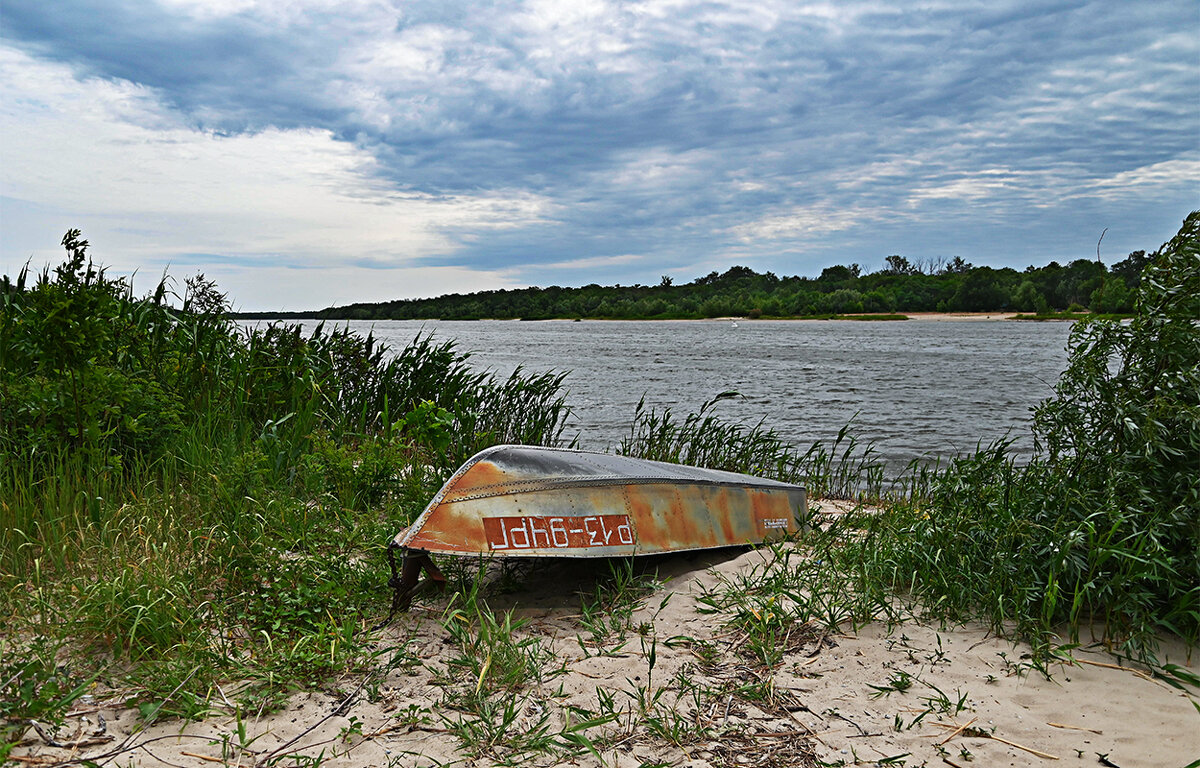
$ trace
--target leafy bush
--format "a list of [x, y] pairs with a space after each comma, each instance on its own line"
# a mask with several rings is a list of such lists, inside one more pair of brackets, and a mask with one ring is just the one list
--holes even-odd
[[163, 286], [135, 312], [128, 284], [122, 279], [110, 279], [87, 258], [88, 241], [79, 239], [79, 230], [71, 230], [62, 238], [69, 257], [53, 274], [44, 270], [30, 290], [25, 290], [29, 270], [23, 270], [15, 285], [6, 285], [0, 317], [0, 433], [3, 447], [19, 455], [50, 455], [59, 446], [130, 458], [143, 452], [162, 452], [180, 429], [180, 404], [154, 362], [155, 340], [171, 317], [161, 303]]
[[1077, 527], [1069, 536], [1099, 533], [1104, 538], [1087, 553], [1098, 572], [1080, 573], [1075, 579], [1087, 602], [1118, 606], [1121, 623], [1131, 628], [1155, 624], [1195, 635], [1200, 615], [1200, 390], [1200, 211], [1187, 217], [1180, 232], [1154, 257], [1143, 273], [1132, 321], [1127, 324], [1102, 320], [1077, 324], [1069, 341], [1069, 364], [1056, 387], [1056, 395], [1035, 411], [1035, 434], [1046, 451], [1046, 466], [1050, 468], [1048, 496]]
[[959, 617], [984, 613], [999, 628], [1010, 627], [1042, 644], [1065, 624], [1074, 635], [1084, 621], [1103, 621], [1110, 642], [1125, 655], [1152, 660], [1159, 633], [1177, 633], [1194, 645], [1200, 637], [1200, 325], [1200, 211], [1189, 215], [1178, 235], [1162, 248], [1143, 273], [1133, 321], [1091, 320], [1076, 324], [1069, 343], [1069, 361], [1053, 396], [1036, 408], [1034, 429], [1039, 451], [1027, 465], [1017, 465], [1003, 443], [952, 461], [933, 480], [928, 497], [863, 522], [868, 534], [847, 547], [846, 567], [869, 571], [868, 580], [915, 592], [941, 616]]

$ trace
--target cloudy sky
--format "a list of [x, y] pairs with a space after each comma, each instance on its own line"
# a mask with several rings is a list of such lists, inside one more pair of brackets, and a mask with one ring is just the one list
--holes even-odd
[[737, 263], [782, 274], [816, 275], [827, 264], [856, 262], [873, 271], [893, 252], [917, 261], [961, 256], [976, 264], [1023, 266], [1092, 257], [1102, 229], [1105, 263], [1160, 245], [1200, 203], [1200, 6], [1193, 0], [902, 1], [542, 0], [487, 2], [353, 0], [0, 0], [0, 270], [57, 261], [63, 231], [81, 227], [97, 258], [148, 288], [167, 267], [178, 278], [204, 271], [245, 310], [289, 310], [503, 287], [657, 282], [666, 273], [682, 282]]

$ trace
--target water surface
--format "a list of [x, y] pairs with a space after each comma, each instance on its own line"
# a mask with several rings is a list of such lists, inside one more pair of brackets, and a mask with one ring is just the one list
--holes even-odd
[[717, 404], [717, 414], [747, 423], [763, 422], [784, 438], [804, 448], [816, 440], [830, 440], [852, 419], [857, 437], [874, 442], [888, 462], [906, 463], [910, 458], [967, 452], [998, 438], [1009, 437], [1019, 452], [1031, 452], [1030, 408], [1049, 395], [1066, 361], [1065, 348], [1070, 324], [964, 320], [876, 322], [832, 321], [711, 321], [480, 321], [476, 322], [398, 321], [348, 322], [350, 327], [401, 348], [423, 331], [458, 343], [476, 365], [506, 376], [519, 366], [528, 371], [567, 371], [568, 402], [575, 408], [569, 431], [578, 435], [581, 447], [603, 449], [616, 445], [628, 432], [638, 400], [682, 414], [696, 410], [721, 391], [736, 390], [745, 397]]

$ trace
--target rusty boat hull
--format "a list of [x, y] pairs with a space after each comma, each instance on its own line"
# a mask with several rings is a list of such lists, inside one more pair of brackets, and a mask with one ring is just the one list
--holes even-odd
[[465, 463], [436, 494], [414, 524], [396, 536], [391, 546], [409, 551], [457, 555], [486, 555], [498, 557], [609, 557], [643, 555], [762, 543], [798, 531], [808, 511], [804, 487], [747, 475], [585, 451], [501, 444], [484, 450]]
[[[427, 587], [442, 588], [444, 581], [430, 554], [498, 557], [622, 557], [758, 544], [784, 537], [801, 529], [807, 516], [807, 499], [804, 487], [748, 475], [586, 451], [500, 444], [471, 457], [443, 486], [412, 525], [395, 536], [388, 549], [394, 591], [393, 611], [407, 608], [414, 596]], [[403, 567], [398, 569], [394, 555], [403, 553]]]

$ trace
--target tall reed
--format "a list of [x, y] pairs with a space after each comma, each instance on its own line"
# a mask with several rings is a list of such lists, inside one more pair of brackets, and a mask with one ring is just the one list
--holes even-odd
[[693, 465], [765, 477], [803, 485], [816, 497], [878, 500], [890, 489], [885, 466], [871, 443], [861, 444], [852, 433], [852, 425], [843, 426], [831, 445], [818, 441], [802, 452], [779, 436], [762, 422], [749, 426], [724, 419], [710, 410], [721, 400], [741, 395], [727, 391], [681, 419], [670, 409], [647, 409], [643, 398], [636, 407], [629, 435], [623, 439], [616, 450], [621, 454], [654, 460]]

